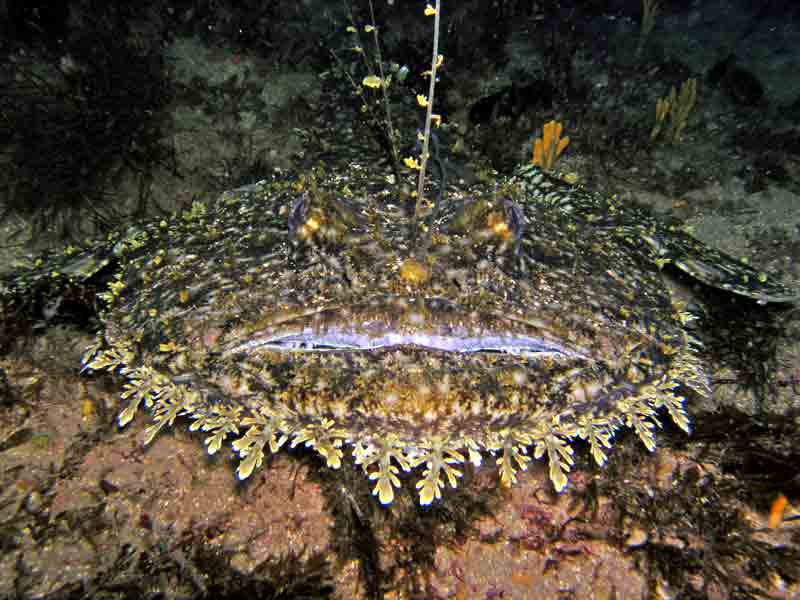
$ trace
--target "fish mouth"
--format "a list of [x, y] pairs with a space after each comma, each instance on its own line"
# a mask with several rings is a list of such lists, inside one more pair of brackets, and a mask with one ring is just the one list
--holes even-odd
[[275, 316], [244, 336], [236, 336], [223, 347], [223, 356], [260, 351], [273, 351], [285, 353], [363, 352], [393, 349], [413, 349], [436, 352], [467, 354], [505, 354], [517, 357], [541, 359], [589, 359], [590, 353], [586, 349], [568, 342], [553, 324], [545, 320], [502, 315], [497, 312], [472, 310], [439, 298], [400, 298], [394, 297], [348, 307], [327, 307], [292, 315]]

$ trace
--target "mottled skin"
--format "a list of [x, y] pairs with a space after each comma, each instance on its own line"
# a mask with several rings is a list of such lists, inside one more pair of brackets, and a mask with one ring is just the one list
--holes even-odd
[[206, 431], [209, 452], [216, 452], [227, 437], [241, 458], [238, 475], [246, 479], [262, 462], [264, 451], [302, 444], [316, 449], [333, 469], [346, 459], [364, 467], [382, 504], [392, 502], [400, 471], [414, 470], [422, 505], [439, 498], [445, 484], [456, 485], [464, 461], [496, 456], [503, 484], [510, 484], [531, 459], [547, 455], [554, 487], [565, 487], [575, 440], [586, 440], [596, 462], [603, 464], [615, 430], [630, 426], [650, 450], [661, 411], [687, 432], [689, 427], [683, 404], [686, 390], [706, 393], [706, 376], [683, 325], [689, 317], [672, 304], [659, 268], [668, 262], [709, 284], [764, 301], [792, 301], [794, 293], [681, 232], [668, 230], [641, 211], [567, 185], [529, 167], [491, 193], [450, 196], [430, 228], [414, 220], [385, 193], [365, 193], [357, 177], [331, 178], [319, 183], [263, 183], [236, 191], [179, 217], [132, 228], [92, 255], [120, 265], [105, 297], [109, 305], [97, 346], [86, 354], [89, 369], [115, 369], [127, 377], [120, 424], [125, 425], [143, 402], [154, 416], [147, 441], [179, 415], [189, 416], [192, 429]]

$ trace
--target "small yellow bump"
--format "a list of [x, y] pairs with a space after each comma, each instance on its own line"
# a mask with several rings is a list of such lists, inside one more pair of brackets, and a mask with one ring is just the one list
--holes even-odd
[[111, 281], [108, 285], [108, 289], [110, 289], [112, 294], [116, 296], [118, 294], [125, 289], [125, 284], [120, 281]]
[[159, 351], [167, 353], [178, 351], [178, 347], [175, 341], [170, 341], [166, 343], [161, 343], [159, 346]]
[[379, 88], [383, 85], [383, 80], [379, 77], [375, 75], [367, 75], [362, 81], [362, 85], [369, 87], [374, 89]]
[[311, 215], [305, 222], [301, 227], [299, 233], [301, 238], [305, 239], [309, 238], [313, 236], [315, 232], [319, 230], [321, 226], [323, 221], [320, 215]]
[[408, 168], [417, 170], [421, 169], [421, 165], [418, 160], [412, 157], [407, 157], [405, 158], [404, 159], [404, 163]]
[[84, 398], [81, 403], [81, 413], [84, 420], [93, 419], [96, 415], [96, 414], [93, 402], [88, 398]]
[[188, 302], [189, 298], [189, 294], [188, 290], [184, 289], [182, 289], [179, 293], [179, 302], [184, 303]]
[[151, 318], [155, 318], [156, 317], [158, 313], [157, 309], [153, 308], [151, 308], [150, 310], [149, 308], [148, 314]]
[[407, 283], [414, 285], [424, 284], [430, 278], [430, 272], [428, 267], [418, 260], [411, 258], [407, 258], [402, 264], [400, 268], [400, 278]]
[[158, 255], [157, 255], [153, 258], [152, 263], [153, 265], [158, 266], [160, 265], [162, 261], [162, 257]]
[[574, 172], [565, 173], [562, 177], [562, 180], [569, 184], [573, 185], [577, 184], [580, 178], [579, 174]]
[[493, 233], [504, 240], [508, 240], [512, 238], [513, 234], [509, 227], [503, 214], [496, 212], [491, 212], [487, 217], [487, 227], [492, 230]]

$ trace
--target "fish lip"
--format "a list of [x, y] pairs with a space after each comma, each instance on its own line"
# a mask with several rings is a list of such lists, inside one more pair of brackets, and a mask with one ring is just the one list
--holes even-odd
[[224, 356], [267, 350], [286, 353], [361, 352], [395, 349], [410, 349], [457, 354], [497, 353], [528, 358], [589, 359], [591, 352], [569, 342], [543, 319], [526, 320], [494, 311], [471, 310], [449, 300], [438, 298], [383, 297], [366, 303], [348, 306], [327, 306], [286, 318], [276, 317], [245, 335], [230, 340], [221, 347]]

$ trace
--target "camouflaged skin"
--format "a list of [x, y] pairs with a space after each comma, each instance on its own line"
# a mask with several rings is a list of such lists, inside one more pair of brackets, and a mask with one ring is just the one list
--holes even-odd
[[331, 469], [351, 460], [372, 479], [380, 503], [391, 503], [402, 472], [412, 472], [422, 505], [440, 499], [445, 486], [457, 486], [465, 461], [496, 460], [502, 484], [510, 485], [533, 458], [547, 458], [554, 488], [565, 488], [576, 442], [587, 443], [594, 460], [602, 466], [616, 431], [628, 426], [652, 451], [660, 418], [668, 418], [688, 433], [684, 395], [708, 392], [707, 376], [685, 325], [692, 318], [671, 302], [660, 268], [670, 263], [705, 283], [765, 302], [791, 302], [798, 296], [770, 278], [653, 219], [647, 212], [564, 183], [529, 165], [491, 190], [449, 193], [430, 223], [416, 221], [390, 191], [374, 184], [355, 165], [347, 174], [304, 181], [264, 182], [227, 193], [178, 216], [131, 227], [89, 250], [58, 258], [5, 280], [2, 293], [3, 313], [28, 290], [113, 268], [113, 277], [103, 293], [102, 331], [84, 359], [86, 369], [116, 371], [125, 377], [120, 425], [128, 423], [143, 404], [152, 415], [147, 442], [179, 416], [187, 416], [213, 455], [227, 441], [239, 455], [238, 476], [244, 480], [262, 463], [265, 453], [302, 444], [317, 451]]

